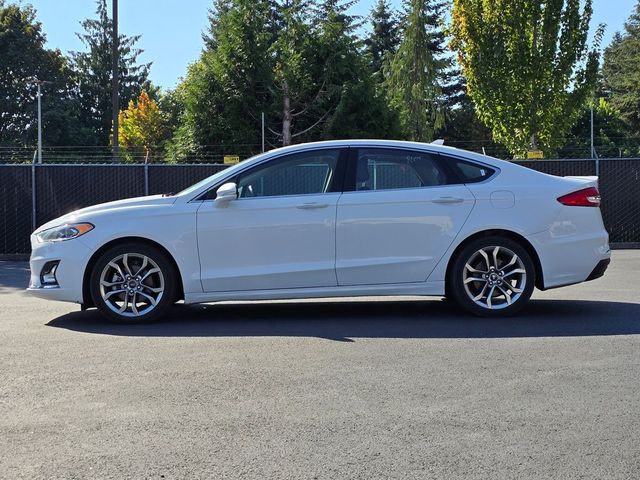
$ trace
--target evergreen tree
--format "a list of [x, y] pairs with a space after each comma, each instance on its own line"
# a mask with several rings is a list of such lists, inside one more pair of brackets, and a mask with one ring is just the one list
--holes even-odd
[[318, 80], [310, 68], [312, 60], [313, 51], [316, 46], [309, 20], [309, 2], [305, 0], [286, 0], [278, 8], [281, 24], [280, 31], [271, 48], [271, 53], [275, 61], [273, 68], [273, 75], [275, 99], [274, 109], [279, 120], [280, 129], [270, 129], [282, 145], [290, 145], [293, 141], [294, 135], [299, 136], [299, 133], [294, 133], [294, 122], [298, 123], [300, 115], [312, 114], [311, 109], [315, 106], [309, 102], [315, 102], [312, 91], [318, 97], [323, 94], [323, 84], [318, 85]]
[[327, 2], [332, 4], [324, 7], [326, 14], [317, 21], [320, 29], [318, 55], [314, 63], [319, 70], [316, 75], [321, 78], [326, 86], [327, 94], [323, 107], [325, 112], [329, 112], [323, 131], [322, 138], [397, 138], [401, 136], [397, 113], [389, 107], [385, 97], [375, 78], [371, 76], [371, 70], [367, 56], [362, 55], [363, 43], [355, 33], [360, 25], [357, 17], [350, 16], [346, 12], [353, 2]]
[[450, 1], [432, 0], [426, 7], [426, 14], [427, 30], [431, 39], [429, 46], [438, 67], [438, 82], [442, 90], [443, 102], [447, 119], [450, 115], [452, 110], [461, 106], [466, 100], [466, 82], [459, 67], [456, 63], [453, 55], [448, 46], [449, 39], [445, 26], [445, 15], [450, 6]]
[[[273, 90], [273, 59], [269, 49], [273, 43], [273, 12], [270, 0], [233, 0], [228, 8], [217, 8], [210, 11], [211, 32], [215, 32], [216, 41], [208, 43], [199, 60], [189, 67], [185, 80], [176, 88], [175, 97], [184, 110], [180, 116], [180, 123], [169, 149], [171, 157], [177, 160], [192, 156], [233, 153], [245, 156], [256, 153], [260, 142], [260, 111], [268, 112], [272, 102]], [[230, 146], [234, 151], [224, 150], [223, 145]]]
[[[85, 33], [76, 34], [86, 48], [85, 52], [71, 52], [72, 64], [78, 78], [82, 123], [95, 131], [94, 145], [109, 145], [112, 128], [112, 86], [112, 20], [108, 17], [106, 0], [97, 0], [97, 19], [87, 19], [80, 23]], [[119, 93], [121, 103], [125, 105], [131, 100], [138, 97], [142, 90], [153, 91], [148, 78], [151, 64], [138, 64], [137, 58], [143, 51], [135, 47], [141, 36], [130, 36], [119, 34]]]
[[[267, 127], [267, 146], [273, 146], [345, 135], [372, 136], [370, 129], [377, 136], [396, 136], [397, 129], [389, 123], [397, 119], [377, 92], [366, 61], [361, 53], [362, 45], [357, 35], [357, 18], [347, 13], [352, 1], [330, 0], [314, 5], [310, 0], [232, 0], [227, 10], [217, 9], [210, 20], [217, 39], [215, 43], [209, 43], [198, 62], [191, 67], [185, 80], [175, 91], [185, 109], [171, 147], [172, 155], [179, 159], [189, 152], [198, 154], [206, 150], [202, 145], [235, 145], [237, 154], [254, 153], [260, 142], [260, 113], [265, 112]], [[356, 121], [352, 126], [340, 128], [340, 120]]]
[[362, 74], [360, 81], [347, 83], [342, 87], [340, 97], [337, 106], [328, 119], [323, 131], [323, 139], [375, 138], [398, 139], [403, 138], [403, 133], [400, 127], [400, 120], [397, 111], [389, 107], [386, 97], [373, 78], [368, 74], [368, 66], [363, 59], [359, 59], [362, 66]]
[[223, 15], [232, 7], [233, 1], [231, 0], [213, 0], [213, 5], [209, 8], [208, 13], [209, 26], [206, 32], [202, 36], [205, 45], [205, 49], [215, 49], [218, 45], [218, 36], [219, 18]]
[[369, 54], [371, 58], [371, 68], [381, 79], [381, 72], [385, 55], [395, 53], [400, 42], [398, 22], [389, 5], [388, 0], [378, 0], [371, 12], [371, 25], [372, 29], [369, 37], [365, 40], [366, 50]]
[[[350, 25], [354, 23], [356, 17], [347, 13], [350, 8], [357, 3], [357, 0], [327, 0], [313, 1], [307, 2], [309, 6], [314, 12], [315, 19], [320, 23], [328, 21], [333, 17], [333, 21], [341, 22], [346, 25]], [[285, 0], [285, 4], [288, 2]]]
[[435, 132], [444, 126], [444, 107], [442, 85], [443, 73], [449, 64], [441, 56], [438, 46], [441, 42], [437, 21], [439, 17], [440, 2], [429, 0], [407, 0], [406, 5], [406, 12], [401, 42], [395, 55], [391, 59], [385, 71], [385, 87], [388, 93], [390, 104], [399, 111], [402, 126], [409, 139], [417, 141], [433, 141]]
[[636, 5], [633, 12], [625, 24], [624, 33], [615, 35], [611, 44], [605, 49], [602, 73], [604, 89], [612, 107], [619, 112], [622, 118], [628, 125], [633, 135], [640, 135], [640, 4], [640, 0]]

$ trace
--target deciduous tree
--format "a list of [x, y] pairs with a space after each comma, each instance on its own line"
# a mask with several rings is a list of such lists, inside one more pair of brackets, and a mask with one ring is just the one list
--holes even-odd
[[452, 19], [453, 46], [456, 51], [468, 83], [469, 94], [475, 103], [480, 119], [492, 130], [494, 139], [506, 145], [513, 154], [521, 157], [529, 149], [542, 149], [550, 153], [560, 146], [569, 130], [576, 121], [584, 104], [593, 94], [599, 59], [598, 47], [604, 27], [597, 28], [593, 45], [590, 49], [587, 42], [592, 14], [592, 1], [568, 0], [454, 0]]
[[145, 162], [155, 160], [163, 151], [164, 143], [167, 137], [167, 120], [156, 102], [143, 90], [136, 101], [130, 100], [127, 108], [119, 112], [119, 123], [121, 128], [120, 145], [125, 146], [124, 155], [130, 160], [136, 160], [141, 153], [144, 157]]

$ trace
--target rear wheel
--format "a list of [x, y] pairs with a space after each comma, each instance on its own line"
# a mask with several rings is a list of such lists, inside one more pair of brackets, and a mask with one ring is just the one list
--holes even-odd
[[132, 243], [115, 246], [102, 254], [94, 266], [90, 279], [89, 287], [93, 301], [97, 308], [112, 321], [120, 323], [147, 323], [157, 320], [175, 300], [176, 284], [174, 269], [164, 253], [152, 246]]
[[531, 297], [535, 283], [535, 269], [530, 255], [521, 245], [510, 239], [498, 236], [481, 238], [471, 242], [462, 249], [454, 261], [449, 280], [449, 290], [458, 304], [467, 311], [480, 316], [507, 316], [515, 314], [525, 306]]

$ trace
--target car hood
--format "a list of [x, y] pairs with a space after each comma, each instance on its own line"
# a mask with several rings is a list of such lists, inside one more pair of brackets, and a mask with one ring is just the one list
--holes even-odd
[[90, 222], [92, 217], [108, 213], [113, 213], [125, 210], [168, 205], [172, 204], [176, 201], [176, 197], [158, 195], [153, 196], [139, 197], [109, 202], [95, 205], [73, 211], [50, 221], [39, 227], [34, 233], [63, 224], [72, 222], [85, 221]]

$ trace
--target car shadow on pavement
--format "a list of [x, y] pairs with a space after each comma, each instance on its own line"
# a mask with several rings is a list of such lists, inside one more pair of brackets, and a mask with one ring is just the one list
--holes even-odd
[[263, 337], [267, 336], [314, 337], [338, 341], [351, 342], [358, 338], [489, 338], [621, 335], [640, 334], [640, 304], [616, 302], [571, 300], [533, 300], [525, 311], [513, 318], [476, 318], [463, 313], [454, 306], [440, 300], [414, 301], [369, 301], [328, 302], [216, 304], [191, 306], [175, 305], [161, 322], [147, 325], [124, 325], [112, 324], [94, 310], [66, 314], [48, 322], [48, 326], [86, 333], [139, 337]]

